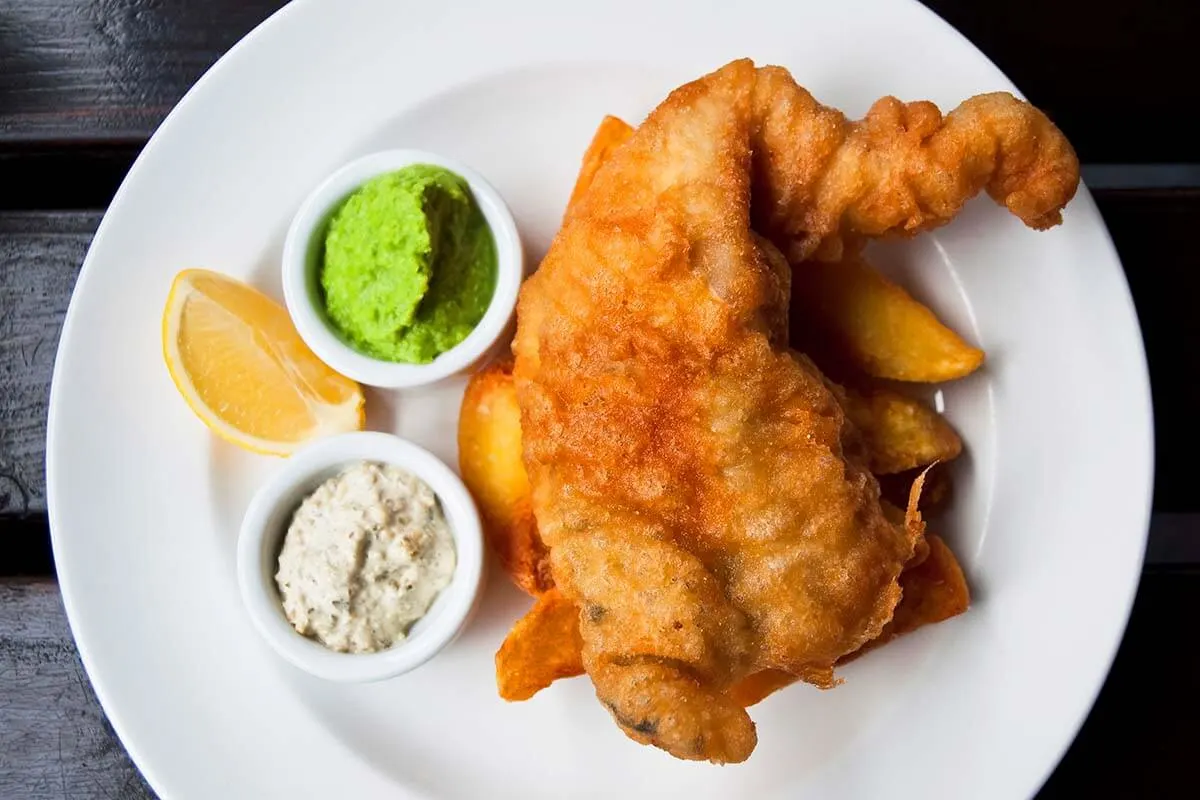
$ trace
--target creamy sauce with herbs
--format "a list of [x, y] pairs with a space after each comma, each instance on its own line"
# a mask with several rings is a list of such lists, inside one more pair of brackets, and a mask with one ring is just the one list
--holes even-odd
[[374, 463], [361, 463], [326, 481], [304, 500], [291, 521], [279, 555], [276, 579], [286, 617], [297, 631], [336, 651], [358, 653], [382, 651], [405, 639], [411, 626], [426, 614], [437, 595], [449, 584], [456, 562], [452, 536], [434, 492], [426, 483], [402, 469]]

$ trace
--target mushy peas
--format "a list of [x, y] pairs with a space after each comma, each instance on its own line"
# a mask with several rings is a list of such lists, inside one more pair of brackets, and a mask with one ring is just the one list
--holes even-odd
[[334, 213], [328, 225], [319, 277], [327, 318], [351, 346], [367, 355], [392, 362], [427, 363], [464, 340], [482, 319], [494, 292], [497, 273], [497, 254], [493, 234], [465, 179], [448, 169], [419, 163], [373, 179], [361, 186]]

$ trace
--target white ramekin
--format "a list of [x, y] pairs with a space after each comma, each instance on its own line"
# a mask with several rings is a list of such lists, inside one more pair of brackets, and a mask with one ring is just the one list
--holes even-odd
[[[292, 221], [283, 247], [282, 282], [287, 308], [300, 335], [317, 356], [335, 370], [363, 384], [385, 388], [410, 388], [431, 384], [467, 370], [487, 358], [502, 337], [509, 332], [524, 271], [524, 253], [515, 220], [499, 193], [476, 171], [449, 158], [421, 150], [403, 149], [378, 152], [356, 160], [337, 170], [309, 195]], [[428, 364], [407, 364], [381, 360], [357, 351], [334, 331], [323, 309], [316, 272], [321, 239], [330, 216], [350, 194], [370, 179], [415, 164], [430, 164], [446, 168], [465, 178], [492, 232], [497, 251], [497, 280], [494, 294], [482, 320], [463, 341]]]
[[[483, 542], [479, 515], [467, 488], [450, 468], [426, 450], [396, 436], [373, 432], [357, 432], [321, 439], [291, 457], [255, 495], [244, 517], [238, 542], [237, 563], [238, 582], [244, 605], [257, 631], [282, 658], [314, 676], [338, 682], [368, 682], [396, 676], [421, 666], [454, 640], [465, 626], [476, 604], [483, 581]], [[286, 619], [274, 578], [281, 543], [293, 515], [303, 499], [324, 481], [352, 465], [363, 461], [387, 464], [407, 470], [426, 482], [438, 497], [453, 537], [457, 561], [450, 584], [438, 595], [428, 613], [413, 626], [406, 639], [388, 650], [366, 654], [352, 654], [333, 651], [297, 632]]]

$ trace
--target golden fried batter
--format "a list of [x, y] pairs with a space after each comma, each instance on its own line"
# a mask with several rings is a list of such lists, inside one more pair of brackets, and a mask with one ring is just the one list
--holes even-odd
[[943, 118], [936, 106], [926, 101], [904, 103], [890, 96], [877, 101], [862, 121], [851, 122], [838, 110], [821, 105], [781, 67], [759, 69], [754, 89], [754, 227], [770, 237], [794, 264], [810, 257], [839, 261], [846, 246], [855, 247], [865, 238], [891, 234], [912, 235], [948, 223], [971, 197], [983, 190], [1034, 229], [1044, 229], [1060, 223], [1062, 207], [1074, 196], [1079, 180], [1079, 162], [1067, 139], [1041, 111], [1003, 91], [971, 97]]
[[[947, 185], [937, 217], [923, 194], [904, 218], [878, 210], [899, 196], [895, 186], [914, 181], [909, 160], [888, 157], [883, 142], [844, 124], [838, 144], [821, 160], [815, 142], [779, 138], [815, 120], [828, 126], [828, 110], [793, 103], [803, 92], [782, 73], [739, 61], [677, 90], [614, 152], [568, 217], [537, 274], [527, 282], [520, 299], [515, 373], [537, 528], [548, 546], [555, 584], [580, 610], [583, 662], [601, 700], [627, 735], [683, 758], [728, 762], [744, 761], [756, 745], [755, 725], [727, 691], [737, 680], [771, 668], [830, 684], [835, 662], [880, 635], [900, 597], [899, 574], [912, 557], [922, 531], [887, 520], [853, 429], [817, 368], [786, 349], [787, 272], [773, 267], [751, 232], [751, 175], [765, 232], [791, 252], [806, 255], [852, 236], [918, 228], [944, 221], [970, 193], [970, 180]], [[1019, 198], [1008, 204], [1037, 224], [1049, 223], [1058, 210]], [[1006, 198], [1044, 195], [1009, 176], [1003, 179]], [[977, 165], [957, 172], [973, 177], [1005, 171], [995, 157], [991, 173]], [[845, 170], [857, 163], [863, 178], [851, 188]]]

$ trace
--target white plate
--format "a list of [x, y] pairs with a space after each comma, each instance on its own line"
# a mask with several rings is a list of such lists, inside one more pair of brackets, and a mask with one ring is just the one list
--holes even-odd
[[[432, 149], [477, 167], [508, 200], [535, 257], [552, 237], [585, 144], [603, 113], [637, 120], [674, 86], [741, 55], [785, 65], [820, 98], [858, 116], [881, 94], [933, 99], [946, 108], [977, 92], [1013, 87], [967, 42], [916, 2], [687, 2], [607, 0], [590, 8], [554, 0], [461, 3], [299, 0], [263, 25], [212, 69], [162, 125], [115, 198], [85, 262], [64, 330], [52, 392], [48, 448], [48, 484], [55, 556], [69, 617], [85, 664], [112, 723], [154, 788], [167, 798], [672, 796], [1010, 798], [1032, 795], [1066, 747], [1100, 687], [1127, 617], [1143, 553], [1151, 478], [1151, 416], [1142, 344], [1122, 272], [1092, 199], [1082, 190], [1057, 230], [1039, 235], [982, 199], [938, 235], [880, 249], [880, 258], [990, 354], [985, 372], [943, 391], [947, 412], [971, 446], [959, 468], [955, 513], [943, 526], [967, 570], [976, 598], [970, 614], [909, 636], [844, 669], [845, 685], [831, 693], [795, 686], [754, 709], [761, 743], [748, 764], [723, 768], [680, 762], [626, 740], [594, 699], [585, 679], [562, 682], [525, 704], [505, 704], [495, 694], [492, 653], [527, 601], [494, 573], [480, 614], [458, 642], [424, 669], [381, 685], [341, 686], [310, 679], [277, 660], [254, 633], [239, 604], [234, 577], [234, 538], [248, 495], [278, 463], [234, 450], [211, 437], [180, 400], [160, 359], [159, 316], [174, 272], [197, 265], [233, 273], [277, 293], [281, 245], [288, 221], [307, 192], [340, 164], [371, 150], [400, 146]], [[404, 434], [454, 463], [457, 384], [432, 393], [372, 395], [370, 424]]]

